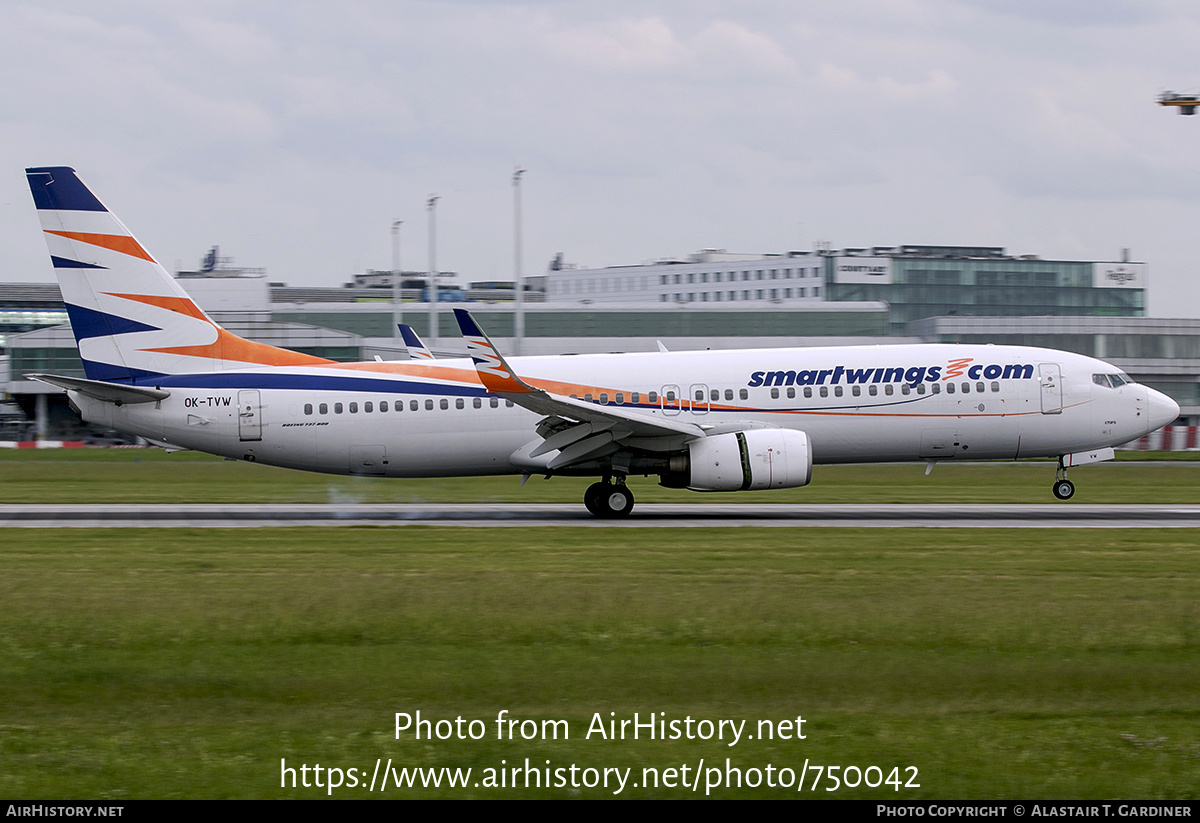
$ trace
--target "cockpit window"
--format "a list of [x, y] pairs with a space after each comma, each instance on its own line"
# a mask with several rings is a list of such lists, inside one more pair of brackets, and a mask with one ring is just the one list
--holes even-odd
[[1093, 382], [1097, 385], [1112, 388], [1118, 388], [1123, 385], [1130, 384], [1134, 382], [1126, 375], [1122, 373], [1108, 374], [1098, 374], [1093, 374]]

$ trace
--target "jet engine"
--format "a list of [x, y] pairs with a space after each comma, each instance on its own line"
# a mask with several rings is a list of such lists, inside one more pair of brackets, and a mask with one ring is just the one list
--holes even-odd
[[811, 480], [812, 454], [806, 433], [794, 430], [763, 428], [713, 435], [689, 442], [687, 453], [672, 460], [671, 471], [662, 478], [663, 485], [701, 491], [728, 491], [784, 488], [804, 486]]

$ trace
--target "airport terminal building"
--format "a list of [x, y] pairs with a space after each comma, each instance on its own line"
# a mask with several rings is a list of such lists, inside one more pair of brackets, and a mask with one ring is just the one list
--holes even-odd
[[531, 279], [550, 303], [592, 304], [769, 302], [776, 305], [803, 302], [884, 301], [890, 306], [890, 334], [904, 336], [909, 322], [936, 316], [1055, 316], [1144, 317], [1147, 268], [1144, 262], [1046, 260], [1036, 255], [1012, 256], [1002, 247], [907, 245], [758, 255], [734, 254], [710, 248], [684, 258], [599, 269], [565, 268], [557, 258], [545, 275]]

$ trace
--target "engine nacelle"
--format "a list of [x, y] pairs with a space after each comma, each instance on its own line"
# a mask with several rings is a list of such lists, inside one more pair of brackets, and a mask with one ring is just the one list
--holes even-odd
[[697, 491], [729, 491], [800, 487], [808, 484], [811, 478], [812, 454], [806, 432], [786, 429], [750, 429], [742, 431], [710, 436], [688, 443], [688, 488]]

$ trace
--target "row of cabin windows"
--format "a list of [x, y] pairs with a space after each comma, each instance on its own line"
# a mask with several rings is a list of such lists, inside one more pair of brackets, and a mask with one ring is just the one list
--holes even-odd
[[[899, 392], [903, 395], [917, 394], [922, 395], [928, 393], [941, 394], [943, 383], [926, 384], [922, 383], [917, 385], [901, 384]], [[972, 392], [972, 384], [965, 381], [959, 384], [949, 383], [944, 384], [946, 393], [951, 394], [958, 392], [968, 394]], [[995, 393], [1000, 391], [999, 382], [992, 382], [989, 386], [983, 382], [978, 382], [973, 385], [975, 393], [983, 393], [989, 390]], [[607, 392], [600, 392], [597, 399], [590, 393], [583, 394], [583, 400], [608, 405], [610, 397]], [[710, 389], [708, 395], [709, 401], [716, 402], [722, 400], [722, 389]], [[612, 401], [619, 406], [626, 402], [625, 392], [615, 392]], [[873, 397], [879, 394], [879, 385], [869, 383], [866, 387], [868, 395]], [[883, 384], [884, 396], [895, 395], [895, 384]], [[850, 385], [851, 395], [857, 397], [862, 395], [863, 385]], [[724, 389], [723, 400], [734, 401], [735, 394], [734, 389]], [[641, 403], [641, 392], [631, 392], [629, 397], [631, 404]], [[705, 390], [695, 389], [694, 401], [705, 402]], [[666, 402], [676, 401], [676, 392], [668, 390], [662, 396]], [[793, 400], [797, 395], [797, 387], [786, 387], [786, 397]], [[658, 392], [647, 393], [647, 401], [652, 405], [659, 401]], [[749, 393], [745, 387], [737, 391], [739, 400], [749, 400]], [[830, 387], [822, 386], [818, 388], [820, 398], [830, 396]], [[843, 397], [844, 386], [833, 386], [833, 397]], [[814, 387], [803, 387], [803, 396], [810, 399], [814, 396]], [[772, 387], [771, 399], [779, 399], [781, 395], [780, 387]], [[574, 399], [579, 399], [577, 395], [570, 395]]]
[[[598, 398], [591, 393], [585, 393], [582, 399], [588, 402], [597, 402], [602, 405], [608, 405], [611, 396], [606, 392], [600, 392]], [[622, 392], [617, 392], [612, 395], [613, 404], [622, 405], [626, 403], [626, 394]], [[677, 398], [676, 391], [668, 390], [662, 394], [662, 400], [673, 403]], [[647, 403], [654, 404], [659, 402], [659, 393], [652, 391], [646, 394]], [[630, 392], [629, 397], [629, 402], [636, 405], [640, 403], [642, 396], [640, 392]], [[712, 401], [719, 401], [721, 397], [721, 389], [711, 389], [710, 396]], [[738, 395], [742, 400], [748, 400], [748, 390], [744, 388], [739, 390]], [[734, 391], [727, 388], [724, 392], [726, 400], [734, 400]], [[695, 400], [704, 401], [704, 390], [696, 390]], [[578, 395], [571, 394], [572, 399], [579, 399]]]
[[[333, 414], [342, 414], [346, 412], [356, 415], [360, 410], [360, 405], [356, 400], [345, 404], [337, 402], [332, 404]], [[396, 412], [404, 412], [404, 401], [398, 400], [390, 405], [388, 400], [378, 402], [378, 412], [387, 413], [391, 408]], [[361, 404], [361, 411], [368, 414], [376, 412], [376, 404], [372, 401], [366, 401]], [[316, 405], [316, 413], [322, 415], [329, 414], [330, 404], [322, 402]], [[472, 409], [480, 409], [484, 407], [483, 398], [476, 397], [471, 400]], [[450, 408], [450, 399], [443, 398], [438, 401], [438, 408], [445, 411]], [[409, 411], [420, 411], [422, 401], [409, 400]], [[466, 408], [465, 398], [455, 398], [453, 407], [460, 410]], [[501, 402], [499, 398], [491, 397], [487, 400], [489, 408], [498, 408]], [[427, 399], [423, 401], [425, 410], [432, 411], [435, 407], [435, 400]], [[307, 402], [304, 406], [304, 415], [314, 415], [314, 405]], [[504, 405], [508, 408], [512, 408], [514, 404], [509, 400], [505, 400]]]
[[[928, 391], [934, 395], [942, 393], [942, 384], [936, 383], [929, 384], [929, 389], [925, 383], [915, 385], [905, 384], [900, 385], [900, 394], [905, 395], [915, 394], [924, 395]], [[883, 384], [883, 392], [884, 396], [892, 396], [895, 392], [894, 384]], [[879, 386], [872, 384], [866, 386], [868, 396], [877, 396]], [[984, 382], [977, 382], [975, 386], [974, 392], [983, 393], [989, 389]], [[852, 396], [856, 397], [861, 396], [863, 387], [859, 385], [850, 386]], [[841, 398], [844, 394], [844, 386], [833, 386], [833, 396]], [[967, 394], [973, 391], [969, 382], [960, 383], [961, 393]], [[948, 394], [956, 394], [956, 384], [946, 382], [945, 389]], [[813, 387], [803, 387], [803, 395], [806, 399], [813, 397]], [[796, 398], [796, 387], [786, 387], [787, 398]], [[818, 388], [820, 397], [829, 397], [829, 387], [823, 386]], [[771, 397], [777, 400], [780, 396], [780, 389], [774, 386], [771, 390]], [[998, 393], [1000, 389], [999, 382], [991, 382], [989, 391]]]

